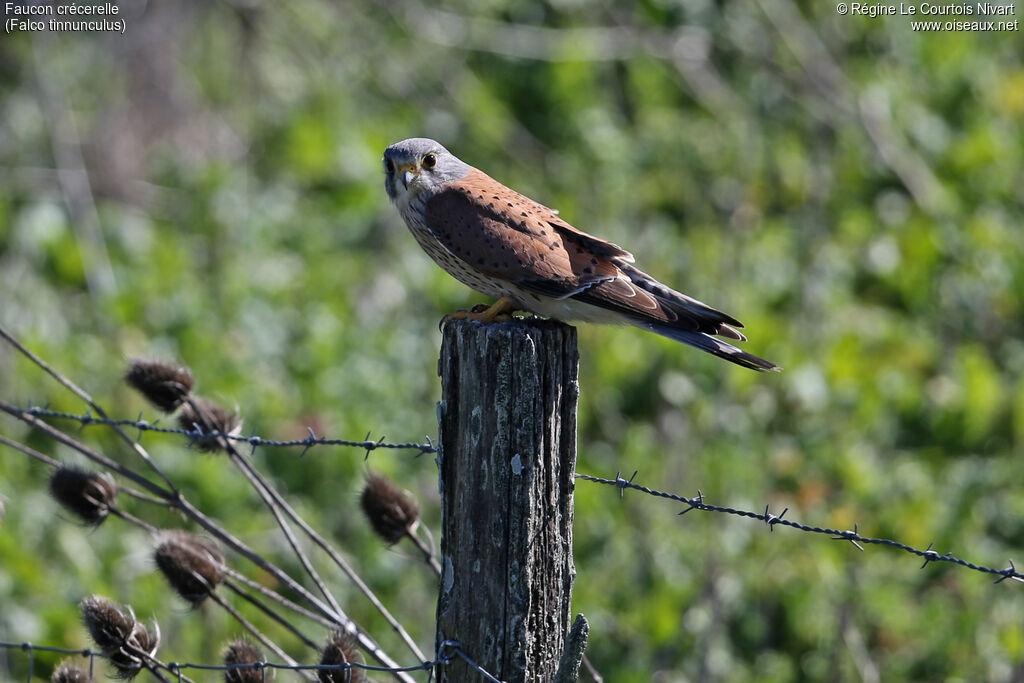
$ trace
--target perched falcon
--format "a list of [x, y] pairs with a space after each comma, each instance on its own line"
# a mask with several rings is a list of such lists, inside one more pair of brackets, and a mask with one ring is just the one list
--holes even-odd
[[422, 248], [445, 270], [469, 287], [499, 300], [482, 311], [460, 312], [445, 319], [464, 318], [485, 321], [504, 320], [513, 310], [523, 310], [565, 321], [629, 324], [687, 344], [747, 368], [761, 371], [780, 369], [776, 365], [710, 335], [745, 341], [745, 336], [736, 329], [743, 325], [732, 317], [668, 287], [631, 265], [635, 258], [621, 247], [573, 228], [554, 211], [514, 191], [454, 156], [440, 144], [427, 138], [410, 138], [387, 147], [383, 158], [386, 191]]

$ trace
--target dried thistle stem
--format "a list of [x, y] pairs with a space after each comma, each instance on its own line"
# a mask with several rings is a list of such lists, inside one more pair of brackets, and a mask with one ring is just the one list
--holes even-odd
[[[337, 624], [335, 620], [330, 620], [296, 603], [267, 587], [226, 566], [226, 574], [234, 581], [268, 598], [277, 602], [288, 609], [316, 623], [325, 628], [331, 629], [336, 628]], [[240, 590], [240, 586], [235, 586], [235, 590]]]
[[406, 536], [422, 554], [426, 563], [439, 578], [441, 575], [441, 567], [431, 547], [418, 536], [413, 529], [406, 532]]
[[282, 617], [275, 611], [269, 608], [266, 604], [249, 594], [240, 587], [229, 580], [225, 580], [223, 585], [241, 598], [254, 606], [272, 619], [276, 621], [293, 634], [306, 645], [315, 649], [317, 647], [316, 643], [303, 634], [298, 628]]
[[8, 438], [0, 434], [0, 444], [4, 444], [52, 467], [56, 468], [61, 466], [61, 462], [46, 455], [20, 442]]
[[[302, 551], [287, 522], [281, 515], [282, 510], [317, 546], [321, 548], [360, 590], [400, 637], [413, 654], [422, 661], [426, 658], [409, 634], [358, 575], [326, 540], [303, 520], [271, 483], [267, 481], [235, 447], [229, 440], [217, 436], [218, 446], [225, 451], [261, 497], [282, 530], [294, 552], [313, 581], [335, 609], [337, 615], [361, 632], [360, 646], [365, 648], [363, 637], [368, 637], [347, 617], [321, 579], [306, 554]], [[203, 407], [190, 397], [184, 402], [201, 417]]]
[[[298, 667], [298, 663], [276, 644], [260, 631], [228, 603], [218, 594], [211, 592], [209, 597], [226, 611], [245, 629], [250, 633], [266, 647], [271, 650], [279, 657], [291, 666]], [[308, 672], [299, 670], [299, 674], [307, 680], [315, 680]], [[317, 647], [313, 643], [312, 647]]]
[[[7, 341], [13, 347], [83, 401], [102, 418], [109, 419], [108, 414], [88, 393], [79, 387], [72, 381], [60, 373], [38, 356], [24, 346], [2, 326], [0, 326], [0, 337]], [[145, 449], [137, 441], [132, 438], [118, 425], [112, 424], [112, 428], [147, 464], [163, 481], [168, 488], [174, 491], [175, 487], [171, 480], [156, 464]]]

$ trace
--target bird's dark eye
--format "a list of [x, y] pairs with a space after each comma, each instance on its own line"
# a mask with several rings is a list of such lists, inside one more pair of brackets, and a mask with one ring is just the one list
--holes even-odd
[[431, 153], [424, 156], [422, 162], [422, 166], [427, 169], [431, 169], [436, 165], [437, 159], [436, 154]]
[[385, 158], [384, 163], [385, 169], [387, 174], [392, 175], [394, 172], [394, 165], [390, 158]]

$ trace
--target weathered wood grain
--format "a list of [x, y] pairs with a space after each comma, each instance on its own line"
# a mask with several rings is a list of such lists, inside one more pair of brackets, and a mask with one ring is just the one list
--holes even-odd
[[[439, 369], [441, 379], [439, 477], [443, 515], [441, 547], [442, 576], [437, 615], [437, 641], [454, 640], [481, 666], [508, 683], [553, 680], [569, 626], [571, 590], [575, 572], [572, 556], [572, 531], [578, 385], [578, 359], [575, 328], [552, 321], [529, 319], [497, 324], [454, 322], [445, 327]], [[438, 670], [441, 681], [473, 682], [486, 679], [460, 660]]]

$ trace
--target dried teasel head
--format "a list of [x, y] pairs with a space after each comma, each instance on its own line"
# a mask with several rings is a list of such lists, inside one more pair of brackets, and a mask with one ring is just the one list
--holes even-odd
[[273, 680], [274, 670], [255, 665], [265, 662], [263, 654], [255, 645], [244, 639], [239, 639], [228, 644], [223, 654], [224, 665], [228, 667], [238, 667], [225, 670], [225, 683], [268, 683]]
[[154, 360], [132, 359], [124, 378], [127, 383], [138, 391], [152, 404], [161, 411], [168, 413], [174, 412], [191, 393], [194, 380], [191, 371], [183, 365]]
[[108, 599], [94, 595], [82, 601], [80, 606], [84, 624], [96, 646], [104, 654], [117, 651], [131, 634], [136, 620], [130, 609], [124, 610], [116, 604]]
[[[320, 665], [325, 666], [336, 666], [363, 662], [356, 647], [354, 637], [344, 631], [334, 631], [323, 649]], [[328, 669], [318, 669], [318, 676], [321, 683], [365, 683], [364, 669], [356, 667]]]
[[136, 621], [133, 629], [126, 643], [119, 651], [108, 655], [108, 659], [115, 668], [117, 677], [124, 680], [131, 680], [146, 666], [148, 661], [154, 657], [159, 646], [160, 638], [158, 625], [154, 620], [152, 632], [141, 622]]
[[114, 667], [119, 678], [133, 679], [146, 664], [149, 658], [154, 657], [159, 645], [160, 635], [158, 624], [154, 621], [152, 633], [142, 623], [138, 621], [130, 607], [123, 607], [106, 598], [94, 595], [82, 601], [80, 606], [84, 623], [91, 637], [98, 648]]
[[[210, 400], [203, 398], [193, 398], [186, 403], [178, 416], [179, 425], [184, 429], [191, 431], [199, 431], [203, 433], [238, 435], [241, 431], [242, 421], [237, 412], [230, 411]], [[215, 451], [221, 448], [218, 437], [213, 436], [198, 436], [193, 441], [194, 445], [203, 451]]]
[[52, 474], [49, 485], [50, 494], [65, 508], [90, 525], [99, 525], [106, 519], [117, 497], [118, 486], [110, 474], [89, 472], [72, 466], [61, 466]]
[[177, 531], [167, 533], [154, 549], [154, 559], [158, 567], [173, 589], [194, 607], [202, 603], [224, 578], [224, 556], [208, 541], [198, 536], [184, 532]]
[[417, 503], [410, 494], [398, 488], [394, 483], [384, 476], [370, 471], [367, 475], [366, 484], [360, 499], [362, 509], [375, 532], [388, 544], [393, 544], [402, 539], [405, 534], [413, 529], [419, 520], [420, 511]]
[[93, 679], [84, 671], [80, 668], [71, 664], [64, 662], [59, 665], [54, 671], [51, 677], [51, 683], [93, 683]]

